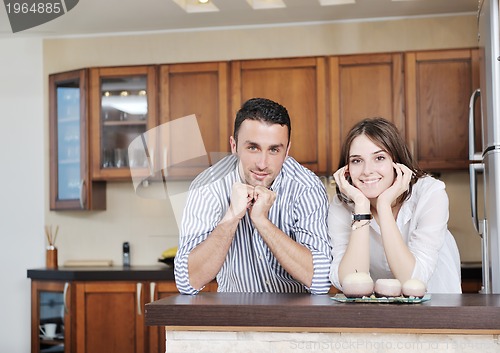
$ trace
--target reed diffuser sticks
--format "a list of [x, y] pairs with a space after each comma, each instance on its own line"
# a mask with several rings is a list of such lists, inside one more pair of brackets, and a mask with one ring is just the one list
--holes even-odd
[[58, 224], [57, 227], [56, 225], [55, 232], [52, 231], [52, 225], [48, 226], [46, 224], [45, 228], [45, 232], [49, 248], [50, 247], [55, 247], [55, 243], [57, 238], [59, 228]]
[[46, 268], [49, 269], [54, 269], [54, 270], [58, 268], [58, 254], [57, 249], [55, 246], [59, 228], [58, 224], [56, 227], [54, 232], [52, 225], [48, 226], [45, 226], [45, 234], [47, 239], [48, 245], [46, 249]]

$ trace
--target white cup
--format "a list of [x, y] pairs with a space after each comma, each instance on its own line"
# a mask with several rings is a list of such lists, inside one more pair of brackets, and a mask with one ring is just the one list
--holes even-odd
[[55, 323], [45, 323], [45, 324], [39, 326], [41, 334], [44, 336], [48, 338], [53, 338], [56, 336], [56, 332], [57, 324]]

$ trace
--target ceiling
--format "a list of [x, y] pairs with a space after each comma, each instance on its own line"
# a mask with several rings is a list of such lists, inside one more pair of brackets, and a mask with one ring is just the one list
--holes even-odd
[[171, 0], [72, 0], [78, 4], [65, 14], [51, 21], [33, 28], [13, 33], [8, 19], [6, 7], [0, 10], [0, 35], [4, 37], [29, 36], [64, 36], [161, 31], [179, 31], [248, 26], [259, 26], [282, 25], [297, 23], [306, 23], [416, 16], [425, 16], [470, 13], [476, 12], [479, 0], [358, 0], [353, 4], [329, 6], [321, 6], [319, 0], [284, 0], [285, 8], [253, 10], [246, 0], [211, 0], [220, 11], [216, 12], [186, 13], [178, 4]]

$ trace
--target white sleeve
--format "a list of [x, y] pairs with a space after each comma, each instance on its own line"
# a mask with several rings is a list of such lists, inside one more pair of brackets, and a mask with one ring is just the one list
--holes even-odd
[[443, 183], [434, 179], [432, 179], [425, 183], [423, 188], [420, 188], [416, 196], [418, 198], [414, 214], [411, 221], [410, 232], [408, 239], [408, 246], [410, 250], [415, 257], [416, 262], [412, 277], [419, 279], [427, 283], [437, 267], [439, 252], [443, 245], [448, 232], [447, 226], [449, 215], [449, 201]]
[[349, 240], [351, 232], [351, 213], [344, 204], [340, 201], [336, 195], [335, 195], [329, 207], [328, 222], [329, 233], [332, 245], [332, 254], [333, 260], [330, 269], [330, 280], [334, 286], [340, 290], [342, 289], [340, 284], [338, 272], [340, 263], [345, 253]]

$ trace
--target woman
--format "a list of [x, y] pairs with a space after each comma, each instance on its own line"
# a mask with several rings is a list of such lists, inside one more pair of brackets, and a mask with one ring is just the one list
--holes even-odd
[[332, 201], [329, 211], [329, 228], [333, 249], [333, 260], [330, 273], [331, 282], [341, 290], [344, 277], [353, 272], [369, 272], [374, 281], [380, 278], [396, 278], [402, 283], [409, 279], [416, 278], [426, 284], [428, 293], [461, 293], [460, 264], [459, 253], [454, 239], [447, 227], [449, 214], [448, 201], [444, 183], [428, 175], [419, 168], [395, 126], [382, 117], [362, 120], [351, 129], [342, 148], [340, 159], [340, 168], [334, 175], [337, 186], [337, 196]]

